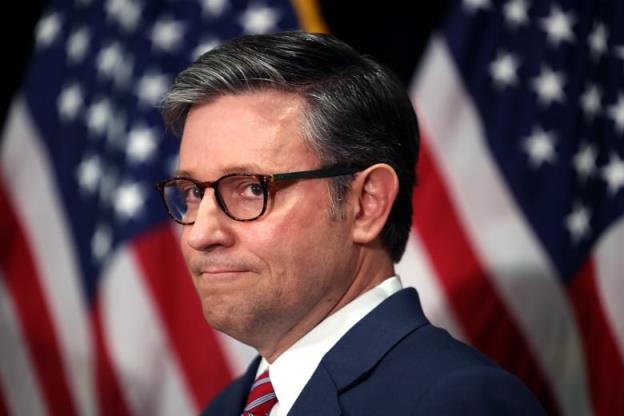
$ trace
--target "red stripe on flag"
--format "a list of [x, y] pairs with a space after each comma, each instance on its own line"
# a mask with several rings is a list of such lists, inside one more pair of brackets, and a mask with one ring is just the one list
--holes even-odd
[[111, 361], [109, 352], [105, 342], [99, 298], [98, 297], [92, 306], [91, 319], [95, 343], [96, 384], [98, 404], [101, 414], [109, 414], [119, 416], [125, 416], [131, 414], [123, 395]]
[[214, 332], [203, 319], [202, 309], [173, 233], [169, 225], [165, 224], [146, 233], [134, 243], [135, 252], [154, 299], [159, 309], [161, 321], [165, 323], [169, 342], [174, 348], [190, 386], [197, 406], [201, 408], [231, 381], [232, 375]]
[[624, 366], [607, 320], [601, 305], [600, 298], [596, 285], [594, 264], [590, 259], [583, 266], [568, 287], [569, 294], [582, 336], [592, 401], [596, 415], [609, 415], [624, 414]]
[[7, 416], [9, 415], [8, 406], [5, 398], [2, 389], [0, 389], [0, 416]]
[[47, 305], [28, 243], [3, 186], [0, 182], [0, 236], [0, 260], [9, 292], [14, 302], [19, 321], [27, 343], [29, 355], [33, 361], [39, 383], [51, 414], [64, 415], [76, 415], [76, 409], [73, 402], [63, 366], [59, 347], [50, 313]]
[[548, 413], [552, 415], [559, 414], [549, 387], [541, 369], [537, 364], [530, 350], [514, 320], [502, 302], [475, 254], [460, 222], [459, 217], [447, 192], [438, 168], [432, 159], [425, 139], [423, 140], [419, 162], [421, 175], [419, 188], [414, 192], [413, 203], [414, 210], [413, 222], [431, 259], [434, 268], [456, 317], [473, 346], [522, 379], [542, 403]]

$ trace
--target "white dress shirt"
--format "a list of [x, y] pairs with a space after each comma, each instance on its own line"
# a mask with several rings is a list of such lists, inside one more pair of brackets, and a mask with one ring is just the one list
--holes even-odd
[[377, 286], [361, 295], [325, 319], [278, 357], [271, 365], [263, 358], [258, 368], [257, 376], [269, 368], [270, 379], [274, 389], [278, 402], [270, 412], [270, 416], [286, 416], [290, 410], [301, 392], [313, 374], [324, 355], [360, 320], [391, 295], [403, 288], [398, 276], [394, 276], [387, 279]]

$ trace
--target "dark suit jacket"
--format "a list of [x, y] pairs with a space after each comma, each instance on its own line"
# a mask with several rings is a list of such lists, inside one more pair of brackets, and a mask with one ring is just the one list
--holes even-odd
[[[293, 406], [289, 415], [331, 416], [336, 415], [543, 415], [542, 408], [525, 386], [514, 377], [501, 369], [476, 351], [452, 338], [447, 332], [431, 325], [423, 314], [416, 291], [411, 288], [401, 290], [383, 302], [345, 334], [335, 346], [326, 354]], [[202, 415], [219, 416], [240, 416], [259, 363], [258, 357], [242, 377], [235, 381], [207, 407]]]

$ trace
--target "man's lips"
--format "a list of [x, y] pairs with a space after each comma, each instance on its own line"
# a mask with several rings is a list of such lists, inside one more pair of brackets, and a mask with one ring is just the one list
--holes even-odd
[[200, 275], [205, 274], [209, 274], [207, 275], [213, 274], [217, 274], [238, 273], [242, 273], [249, 272], [249, 270], [243, 269], [218, 269], [214, 270], [204, 270], [199, 273]]

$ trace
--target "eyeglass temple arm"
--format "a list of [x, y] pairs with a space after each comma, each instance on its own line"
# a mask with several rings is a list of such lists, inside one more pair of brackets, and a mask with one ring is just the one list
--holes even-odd
[[366, 167], [358, 166], [339, 166], [337, 167], [307, 171], [293, 172], [270, 175], [269, 182], [300, 179], [324, 178], [352, 174], [364, 169]]

